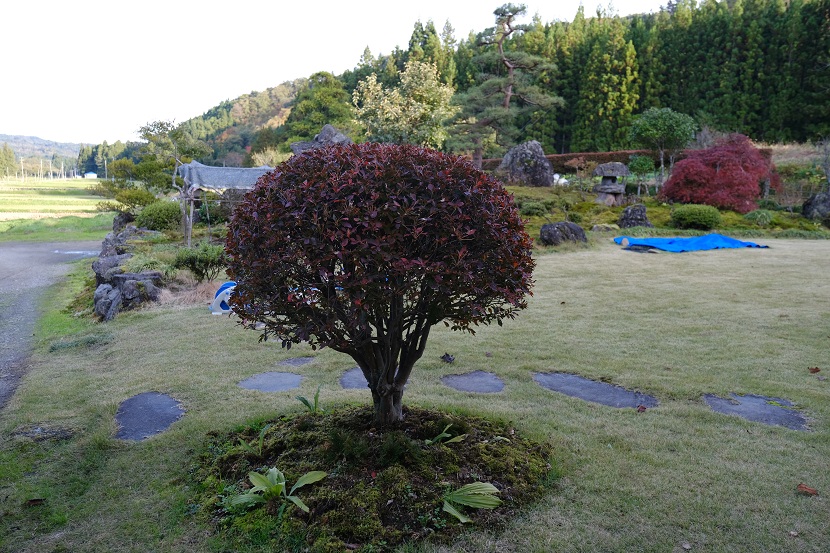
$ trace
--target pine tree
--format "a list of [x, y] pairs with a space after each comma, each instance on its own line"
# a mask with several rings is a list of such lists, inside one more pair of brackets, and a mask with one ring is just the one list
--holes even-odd
[[528, 26], [516, 23], [516, 19], [525, 14], [525, 7], [507, 3], [494, 11], [496, 26], [488, 29], [479, 35], [477, 42], [483, 49], [472, 61], [482, 73], [476, 80], [476, 84], [457, 97], [462, 109], [455, 134], [454, 148], [473, 152], [473, 164], [480, 169], [485, 145], [484, 141], [495, 133], [495, 138], [502, 147], [512, 146], [518, 135], [517, 120], [523, 113], [552, 108], [561, 104], [561, 99], [550, 94], [535, 84], [534, 79], [540, 72], [552, 69], [552, 65], [543, 58], [516, 49], [513, 40], [527, 30]]

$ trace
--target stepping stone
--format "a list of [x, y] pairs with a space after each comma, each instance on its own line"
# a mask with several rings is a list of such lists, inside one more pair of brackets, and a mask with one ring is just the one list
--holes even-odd
[[354, 367], [344, 373], [340, 379], [340, 384], [343, 389], [364, 389], [368, 387], [368, 383], [364, 376], [360, 367]]
[[448, 375], [441, 378], [441, 381], [447, 386], [460, 391], [480, 393], [494, 393], [501, 392], [504, 387], [504, 383], [497, 375], [484, 371], [479, 370], [468, 373], [457, 375]]
[[182, 417], [185, 411], [181, 407], [178, 401], [168, 395], [156, 392], [146, 392], [132, 397], [122, 402], [116, 414], [116, 421], [119, 427], [116, 438], [124, 440], [139, 441], [149, 438], [165, 430], [173, 423]]
[[299, 387], [303, 377], [297, 374], [288, 372], [265, 372], [253, 376], [241, 381], [238, 385], [243, 388], [265, 392], [274, 392], [285, 391]]
[[726, 399], [710, 394], [704, 395], [704, 399], [713, 411], [724, 414], [740, 416], [744, 419], [769, 425], [783, 426], [790, 429], [802, 431], [808, 431], [806, 418], [799, 412], [791, 408], [794, 404], [788, 400], [755, 395], [738, 395], [730, 393], [731, 399]]
[[597, 403], [616, 408], [637, 408], [641, 406], [648, 408], [658, 407], [659, 403], [655, 397], [643, 393], [630, 391], [619, 386], [591, 380], [577, 375], [565, 373], [534, 373], [534, 380], [544, 388], [588, 401]]
[[286, 366], [297, 367], [302, 366], [311, 362], [314, 360], [314, 357], [298, 357], [296, 358], [290, 358], [282, 361], [277, 364], [280, 366]]

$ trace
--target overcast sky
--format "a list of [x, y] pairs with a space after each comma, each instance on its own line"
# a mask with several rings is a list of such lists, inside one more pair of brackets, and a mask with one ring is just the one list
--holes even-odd
[[[329, 1], [239, 0], [224, 2], [209, 0], [146, 0], [126, 2], [107, 0], [13, 0], [4, 6], [0, 42], [3, 76], [0, 82], [0, 134], [36, 136], [48, 140], [89, 144], [135, 140], [138, 127], [155, 120], [186, 121], [229, 99], [324, 70], [337, 74], [356, 66], [366, 45], [374, 55], [390, 53], [397, 45], [406, 48], [415, 22], [432, 20], [439, 31], [449, 19], [457, 40], [494, 25], [493, 11], [505, 2], [474, 0], [347, 0]], [[573, 19], [580, 0], [534, 0], [526, 2], [528, 16], [520, 21], [529, 23], [536, 12], [544, 22]], [[598, 5], [617, 15], [658, 11], [663, 0], [615, 0], [610, 7], [608, 1], [583, 0], [586, 16], [595, 14]]]

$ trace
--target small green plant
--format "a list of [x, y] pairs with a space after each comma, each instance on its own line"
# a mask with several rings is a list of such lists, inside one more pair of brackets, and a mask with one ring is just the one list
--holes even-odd
[[266, 424], [259, 432], [257, 441], [249, 443], [241, 438], [239, 438], [240, 445], [245, 451], [258, 457], [262, 456], [265, 435], [267, 431], [271, 426], [270, 424]]
[[270, 502], [280, 502], [278, 518], [281, 518], [289, 502], [295, 505], [308, 514], [309, 508], [300, 498], [294, 495], [295, 491], [303, 486], [317, 482], [328, 475], [322, 471], [311, 471], [299, 478], [290, 491], [286, 492], [287, 484], [284, 474], [275, 467], [271, 467], [265, 475], [255, 472], [249, 472], [249, 479], [253, 486], [248, 492], [234, 497], [228, 502], [231, 507], [249, 507]]
[[501, 499], [495, 496], [499, 491], [496, 487], [489, 483], [481, 482], [475, 482], [461, 487], [461, 488], [447, 492], [444, 496], [443, 510], [457, 518], [462, 523], [468, 523], [472, 520], [459, 512], [455, 505], [464, 505], [470, 507], [482, 509], [493, 509], [502, 503]]
[[302, 403], [307, 409], [311, 414], [321, 414], [325, 412], [325, 410], [319, 406], [319, 396], [321, 387], [319, 385], [313, 398], [313, 403], [303, 396], [296, 396], [296, 399]]
[[216, 278], [221, 271], [226, 267], [227, 261], [227, 257], [223, 246], [205, 243], [204, 242], [193, 248], [182, 248], [177, 251], [174, 265], [176, 268], [187, 269], [192, 273], [198, 282], [202, 282], [206, 280], [211, 281]]
[[759, 209], [748, 213], [743, 216], [744, 219], [757, 225], [763, 227], [769, 226], [773, 220], [774, 214], [773, 212], [765, 209]]
[[453, 436], [446, 431], [453, 425], [451, 423], [447, 424], [443, 431], [431, 439], [425, 439], [425, 444], [428, 445], [443, 443], [447, 444], [452, 443], [457, 443], [463, 441], [467, 436], [467, 434], [463, 434], [452, 437]]
[[136, 227], [159, 231], [176, 229], [179, 225], [181, 221], [181, 211], [178, 202], [163, 200], [146, 205], [136, 217]]
[[721, 222], [721, 215], [717, 208], [708, 205], [688, 204], [675, 207], [671, 214], [671, 220], [672, 224], [675, 228], [686, 229], [711, 230], [717, 227]]
[[521, 204], [520, 210], [520, 214], [525, 217], [536, 216], [542, 216], [548, 213], [548, 210], [542, 202], [534, 201], [526, 201]]

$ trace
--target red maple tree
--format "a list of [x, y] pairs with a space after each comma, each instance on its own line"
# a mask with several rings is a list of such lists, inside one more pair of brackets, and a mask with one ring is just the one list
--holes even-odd
[[731, 134], [722, 139], [713, 147], [703, 150], [691, 151], [687, 157], [676, 164], [671, 176], [659, 194], [663, 199], [683, 203], [704, 204], [723, 209], [730, 209], [743, 214], [757, 209], [757, 202], [762, 192], [762, 185], [766, 180], [772, 188], [777, 189], [781, 182], [770, 159], [765, 158], [757, 148], [753, 146], [748, 137], [740, 134]]

